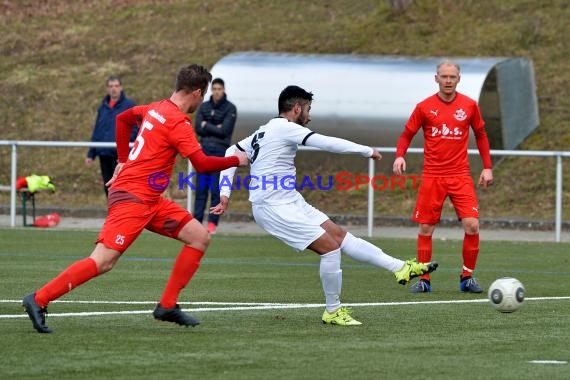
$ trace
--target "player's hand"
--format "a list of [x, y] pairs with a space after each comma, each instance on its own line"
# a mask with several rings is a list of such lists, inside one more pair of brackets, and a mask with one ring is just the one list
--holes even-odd
[[219, 204], [215, 206], [210, 208], [210, 213], [216, 215], [220, 215], [224, 214], [227, 209], [229, 205], [229, 198], [226, 196], [221, 195], [223, 196], [220, 196], [220, 202]]
[[402, 175], [406, 170], [406, 162], [404, 158], [402, 157], [397, 157], [394, 162], [393, 165], [393, 173], [397, 175]]
[[493, 178], [492, 169], [483, 169], [480, 176], [478, 184], [484, 188], [491, 186], [494, 182]]
[[86, 158], [85, 159], [85, 163], [86, 167], [91, 167], [93, 163], [93, 159], [88, 157]]
[[246, 153], [240, 150], [236, 149], [236, 150], [234, 153], [235, 156], [238, 157], [239, 161], [239, 166], [246, 166], [249, 164], [249, 160]]
[[382, 158], [382, 156], [377, 149], [373, 148], [373, 152], [370, 158], [374, 160], [381, 160]]
[[113, 174], [112, 178], [104, 185], [109, 186], [116, 180], [116, 179], [124, 164], [125, 163], [118, 163]]

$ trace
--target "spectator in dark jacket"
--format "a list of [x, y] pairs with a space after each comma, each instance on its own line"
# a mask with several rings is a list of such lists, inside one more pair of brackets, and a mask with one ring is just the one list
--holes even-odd
[[[126, 97], [123, 91], [120, 77], [112, 75], [107, 78], [106, 83], [107, 94], [99, 107], [91, 138], [92, 142], [115, 142], [115, 120], [117, 115], [126, 110], [136, 105], [134, 101]], [[91, 166], [96, 157], [99, 157], [101, 171], [105, 193], [108, 197], [108, 188], [104, 185], [112, 178], [117, 162], [117, 152], [115, 148], [89, 148], [85, 162], [87, 167]], [[138, 132], [138, 128], [134, 127], [130, 141], [134, 141]]]
[[[225, 84], [223, 80], [219, 78], [215, 78], [212, 82], [211, 87], [212, 94], [209, 101], [203, 102], [197, 111], [194, 124], [196, 132], [200, 138], [201, 145], [205, 154], [213, 156], [223, 157], [227, 148], [231, 145], [231, 138], [235, 124], [237, 115], [237, 110], [234, 104], [228, 101], [225, 91]], [[197, 175], [195, 206], [193, 214], [194, 218], [202, 223], [208, 196], [208, 191], [210, 191], [210, 202], [212, 207], [219, 203], [219, 172], [213, 173], [202, 173]], [[208, 214], [208, 232], [215, 233], [219, 220], [219, 215]]]

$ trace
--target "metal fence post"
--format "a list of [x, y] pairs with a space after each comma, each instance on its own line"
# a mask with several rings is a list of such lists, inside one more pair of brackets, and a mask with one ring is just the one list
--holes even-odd
[[368, 170], [369, 183], [368, 186], [368, 212], [367, 219], [368, 237], [373, 237], [374, 211], [374, 190], [372, 186], [372, 178], [374, 177], [375, 169], [375, 162], [373, 159], [369, 159]]
[[556, 206], [555, 213], [555, 241], [560, 243], [561, 239], [561, 235], [562, 213], [562, 154], [558, 153], [556, 156], [556, 189], [555, 202]]
[[11, 169], [10, 200], [10, 221], [11, 227], [15, 227], [16, 219], [16, 192], [17, 170], [17, 143], [13, 142], [11, 145]]

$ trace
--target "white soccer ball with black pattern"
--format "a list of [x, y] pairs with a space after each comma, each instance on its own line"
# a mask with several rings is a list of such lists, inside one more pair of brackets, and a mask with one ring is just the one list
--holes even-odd
[[510, 313], [519, 309], [522, 305], [524, 303], [525, 291], [523, 284], [515, 278], [507, 277], [496, 279], [489, 287], [488, 296], [492, 306], [497, 310], [504, 313]]

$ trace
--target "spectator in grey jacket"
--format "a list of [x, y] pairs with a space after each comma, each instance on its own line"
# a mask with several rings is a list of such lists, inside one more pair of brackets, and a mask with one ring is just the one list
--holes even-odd
[[[215, 78], [212, 82], [211, 87], [211, 96], [209, 101], [203, 102], [197, 111], [194, 125], [196, 132], [200, 138], [201, 145], [204, 152], [207, 155], [223, 157], [227, 148], [231, 145], [231, 138], [235, 125], [237, 114], [237, 110], [234, 104], [228, 101], [225, 91], [225, 84], [223, 80], [219, 78]], [[216, 205], [220, 202], [219, 193], [219, 172], [212, 173], [198, 173], [196, 179], [196, 192], [193, 216], [200, 222], [203, 221], [208, 195], [210, 191], [210, 203], [212, 207]], [[219, 220], [219, 215], [208, 214], [208, 232], [215, 233]]]

